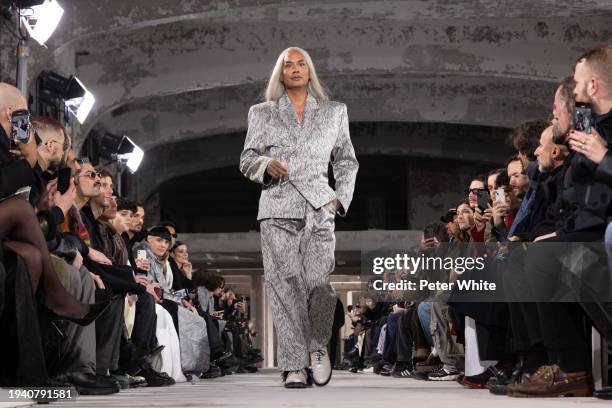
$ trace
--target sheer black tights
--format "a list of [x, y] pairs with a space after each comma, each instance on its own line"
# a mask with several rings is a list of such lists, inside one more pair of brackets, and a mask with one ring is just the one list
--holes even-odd
[[35, 294], [40, 282], [45, 298], [47, 307], [60, 316], [75, 318], [83, 318], [89, 310], [89, 306], [81, 303], [67, 293], [54, 270], [46, 242], [39, 225], [38, 220], [31, 205], [22, 198], [12, 198], [0, 203], [0, 239], [8, 240], [5, 245], [24, 258], [31, 278], [32, 288]]

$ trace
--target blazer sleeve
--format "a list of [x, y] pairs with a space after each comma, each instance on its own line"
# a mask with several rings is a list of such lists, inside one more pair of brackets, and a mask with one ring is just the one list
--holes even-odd
[[595, 171], [595, 178], [604, 182], [612, 186], [612, 151], [609, 150], [604, 157], [597, 167]]
[[262, 124], [264, 123], [265, 115], [261, 110], [255, 107], [251, 107], [248, 114], [248, 126], [246, 138], [243, 150], [240, 159], [240, 164], [239, 166], [241, 173], [252, 181], [264, 185], [268, 185], [272, 182], [272, 178], [266, 171], [268, 165], [272, 159], [263, 155], [265, 148], [263, 140]]
[[331, 160], [335, 182], [336, 196], [342, 206], [337, 210], [341, 216], [345, 216], [352, 200], [357, 173], [359, 165], [355, 155], [354, 149], [350, 139], [348, 116], [346, 105], [342, 105], [340, 131], [333, 148]]

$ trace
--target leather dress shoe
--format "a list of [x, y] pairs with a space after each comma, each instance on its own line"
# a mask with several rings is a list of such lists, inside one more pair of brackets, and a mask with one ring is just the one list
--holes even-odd
[[557, 365], [540, 367], [532, 377], [529, 382], [520, 384], [508, 385], [508, 395], [512, 397], [557, 397], [561, 396], [570, 397], [585, 397], [593, 395], [593, 390], [592, 379], [589, 372], [564, 373]]
[[332, 376], [332, 372], [330, 360], [326, 349], [321, 349], [310, 353], [310, 360], [311, 364], [310, 368], [312, 373], [312, 378], [315, 385], [320, 386], [324, 386], [328, 384]]
[[64, 379], [73, 385], [81, 395], [107, 395], [116, 393], [120, 391], [120, 386], [115, 380], [110, 377], [97, 375], [89, 373], [76, 372], [66, 374], [60, 377], [63, 381]]
[[305, 388], [309, 386], [309, 377], [308, 373], [306, 369], [300, 369], [302, 370], [291, 371], [283, 373], [284, 381], [284, 387], [292, 389], [293, 388]]

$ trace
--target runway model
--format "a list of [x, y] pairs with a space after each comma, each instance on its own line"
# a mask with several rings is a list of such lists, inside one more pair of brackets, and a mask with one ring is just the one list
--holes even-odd
[[[327, 385], [331, 378], [331, 366], [326, 346], [330, 340], [336, 297], [329, 278], [334, 269], [335, 229], [335, 214], [345, 215], [352, 200], [358, 165], [350, 138], [346, 105], [330, 101], [317, 76], [312, 60], [305, 50], [294, 46], [283, 51], [276, 62], [265, 93], [266, 102], [252, 106], [249, 112], [247, 137], [240, 160], [240, 170], [247, 178], [262, 185], [258, 216], [260, 224], [266, 293], [270, 303], [277, 332], [278, 346], [277, 360], [287, 388], [304, 388], [312, 382], [319, 386]], [[327, 166], [331, 163], [335, 180], [335, 191], [329, 185]]]

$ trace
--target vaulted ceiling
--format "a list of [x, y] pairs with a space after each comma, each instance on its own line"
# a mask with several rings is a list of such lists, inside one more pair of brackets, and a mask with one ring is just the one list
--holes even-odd
[[[441, 122], [509, 128], [526, 119], [547, 117], [555, 82], [571, 73], [573, 61], [586, 48], [612, 39], [612, 0], [502, 0], [310, 1], [242, 0], [209, 1], [195, 0], [58, 0], [67, 12], [46, 49], [32, 44], [30, 70], [32, 78], [42, 69], [51, 68], [67, 74], [76, 73], [96, 96], [96, 107], [84, 125], [74, 130], [80, 144], [92, 130], [108, 130], [117, 134], [126, 133], [154, 155], [170, 154], [173, 144], [244, 131], [248, 107], [261, 99], [264, 84], [281, 49], [296, 44], [310, 51], [320, 73], [336, 99], [347, 103], [352, 122]], [[14, 68], [13, 53], [1, 53], [0, 72], [4, 80], [10, 79]], [[0, 44], [7, 50], [15, 43], [3, 27], [0, 31]], [[204, 169], [206, 163], [185, 168], [184, 174]], [[145, 198], [155, 186], [140, 188], [137, 195]], [[149, 177], [156, 166], [152, 166], [138, 177]]]

